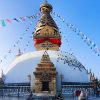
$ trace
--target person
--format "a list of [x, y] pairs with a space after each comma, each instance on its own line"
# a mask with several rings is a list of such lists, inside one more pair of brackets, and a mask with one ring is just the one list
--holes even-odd
[[56, 99], [57, 100], [63, 100], [63, 96], [61, 94], [57, 96]]
[[86, 90], [86, 100], [88, 100], [88, 90]]
[[80, 96], [79, 94], [78, 100], [86, 100], [86, 93], [82, 91], [81, 90]]
[[25, 100], [33, 100], [33, 94], [31, 90], [29, 97]]

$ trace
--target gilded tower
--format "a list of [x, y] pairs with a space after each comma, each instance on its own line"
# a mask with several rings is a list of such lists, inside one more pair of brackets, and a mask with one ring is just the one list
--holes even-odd
[[45, 51], [41, 59], [41, 62], [37, 65], [36, 70], [34, 73], [35, 77], [35, 93], [45, 93], [45, 92], [55, 96], [56, 94], [56, 74], [57, 76], [56, 68], [55, 68], [53, 63], [51, 61], [49, 56], [47, 52]]
[[40, 10], [42, 14], [41, 18], [40, 19], [37, 24], [36, 29], [34, 33], [33, 40], [34, 38], [34, 45], [37, 51], [38, 50], [59, 50], [59, 48], [61, 45], [61, 38], [59, 30], [55, 22], [51, 16], [50, 12], [51, 13], [53, 8], [51, 4], [50, 4], [46, 1], [41, 5]]

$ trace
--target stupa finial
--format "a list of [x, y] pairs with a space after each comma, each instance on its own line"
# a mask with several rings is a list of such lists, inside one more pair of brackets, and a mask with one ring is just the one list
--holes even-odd
[[47, 4], [49, 2], [46, 0], [43, 2]]
[[91, 70], [90, 68], [90, 73], [92, 73]]
[[49, 4], [47, 0], [44, 0], [44, 1], [40, 7], [40, 12], [41, 10], [42, 15], [37, 25], [36, 26], [36, 30], [35, 30], [33, 38], [34, 38], [34, 44], [37, 50], [59, 50], [59, 48], [61, 45], [61, 38], [59, 30], [57, 26], [50, 13], [51, 12], [53, 8], [51, 4]]
[[51, 12], [53, 8], [51, 4], [49, 4], [47, 0], [45, 0], [41, 6], [40, 5], [40, 10], [43, 14], [46, 13], [50, 13]]
[[93, 72], [93, 76], [94, 78], [94, 74]]

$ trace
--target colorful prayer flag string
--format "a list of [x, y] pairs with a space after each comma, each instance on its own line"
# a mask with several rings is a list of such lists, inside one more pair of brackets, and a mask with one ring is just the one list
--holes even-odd
[[39, 13], [35, 15], [29, 16], [19, 17], [11, 19], [6, 19], [0, 20], [0, 28], [3, 27], [4, 27], [8, 24], [10, 24], [14, 22], [23, 22], [29, 19], [36, 19], [38, 14], [39, 16], [40, 14]]
[[[0, 58], [0, 63], [4, 63], [2, 62], [7, 59], [9, 53], [10, 55], [13, 51], [13, 48], [16, 48], [18, 44], [22, 41], [25, 35], [29, 30], [30, 28], [33, 24], [32, 20], [29, 25], [25, 30], [26, 31], [22, 34], [23, 35], [19, 37], [19, 38], [14, 44], [12, 48], [8, 50], [7, 54], [1, 59]], [[29, 39], [26, 45], [28, 48], [30, 41], [29, 43]], [[11, 22], [10, 21], [10, 20], [7, 19], [7, 21]], [[37, 19], [37, 15], [35, 19], [36, 20]], [[32, 37], [31, 35], [30, 39]], [[26, 49], [27, 48], [23, 49], [26, 50]]]
[[85, 32], [82, 32], [72, 24], [66, 21], [65, 20], [61, 15], [56, 13], [56, 12], [51, 13], [55, 15], [63, 21], [61, 22], [64, 22], [66, 26], [72, 30], [73, 32], [77, 33], [78, 37], [79, 35], [80, 37], [90, 48], [91, 49], [99, 56], [100, 56], [100, 50], [98, 46], [87, 37], [84, 33]]

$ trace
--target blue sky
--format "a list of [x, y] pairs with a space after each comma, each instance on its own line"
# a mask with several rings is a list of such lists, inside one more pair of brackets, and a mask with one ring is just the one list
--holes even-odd
[[[55, 12], [60, 14], [60, 15], [64, 17], [64, 19], [74, 25], [87, 35], [87, 37], [88, 37], [100, 47], [100, 23], [100, 8], [99, 3], [100, 5], [100, 0], [48, 0], [53, 6]], [[38, 21], [32, 20], [28, 20], [25, 22], [18, 22], [20, 23], [13, 22], [12, 24], [5, 26], [7, 27], [0, 28], [0, 59], [3, 59], [3, 61], [0, 65], [4, 70], [5, 71], [10, 63], [15, 59], [17, 53], [19, 48], [21, 48], [21, 51], [24, 53], [31, 51], [34, 51], [33, 40], [28, 37], [32, 34], [32, 33], [37, 22]], [[77, 59], [88, 69], [90, 69], [90, 67], [95, 74], [95, 75], [100, 78], [100, 57], [99, 57], [82, 41], [79, 36], [78, 36], [68, 28], [65, 25], [61, 20], [56, 17], [55, 18], [55, 19], [57, 23], [61, 28], [62, 33], [65, 34], [65, 35], [69, 42], [69, 47], [67, 43], [64, 43], [64, 39], [61, 49], [62, 51], [66, 51], [73, 52]], [[0, 21], [1, 19], [14, 18], [24, 16], [29, 16], [35, 14], [39, 12], [39, 8], [41, 4], [44, 0], [0, 0]], [[14, 42], [18, 40], [21, 35], [23, 34], [30, 23], [31, 21], [33, 22], [33, 26], [30, 27], [30, 29], [24, 37], [24, 38], [19, 44], [19, 45], [12, 49]], [[24, 48], [26, 48], [26, 45], [29, 40], [30, 42], [30, 43], [25, 52], [24, 52]], [[10, 48], [14, 51], [10, 54], [7, 53]], [[6, 54], [8, 58], [4, 59], [4, 57]], [[72, 51], [69, 51], [70, 49], [70, 47]]]

